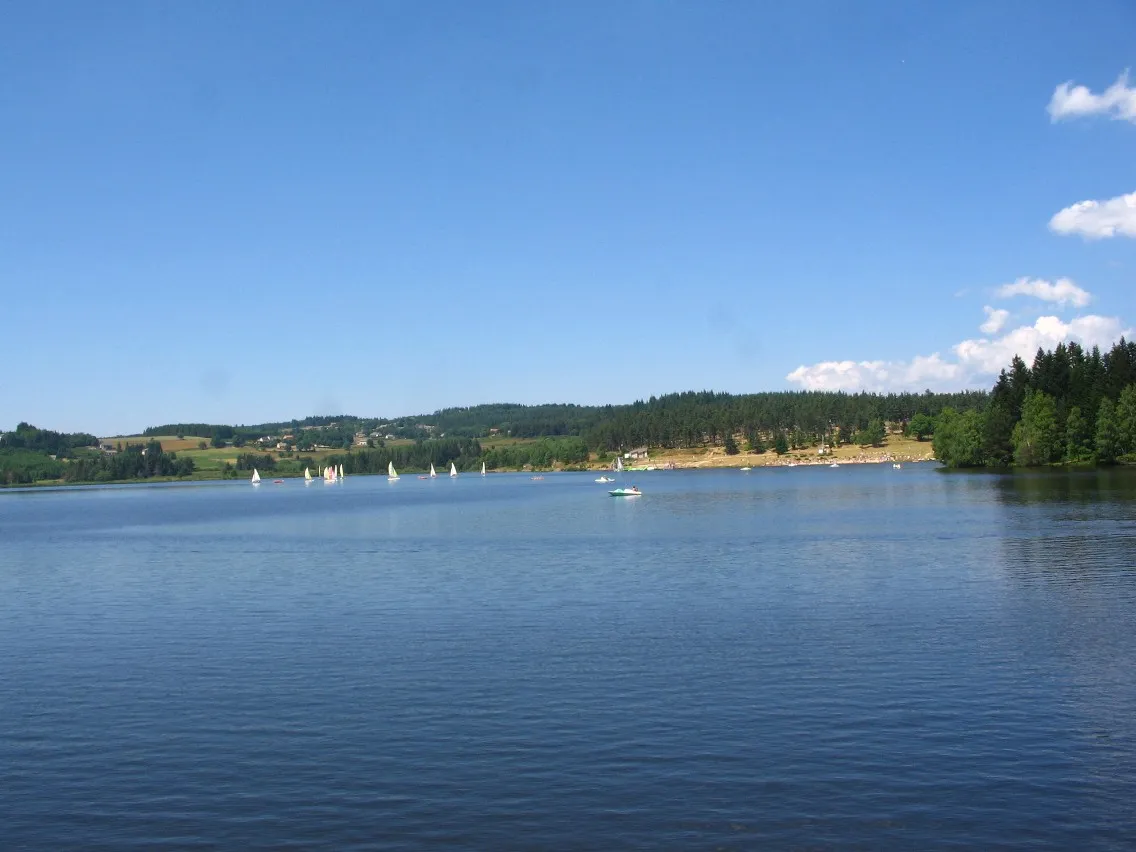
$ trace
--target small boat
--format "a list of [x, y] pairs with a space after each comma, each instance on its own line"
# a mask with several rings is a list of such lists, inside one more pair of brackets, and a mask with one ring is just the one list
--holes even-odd
[[306, 467], [304, 472], [304, 476], [305, 484], [310, 484], [313, 478], [310, 473], [310, 469]]
[[273, 484], [281, 485], [285, 483], [283, 479], [275, 479], [274, 481], [273, 479]]
[[753, 469], [752, 468], [748, 466], [747, 466], [740, 468], [741, 473], [742, 472], [749, 472]]
[[536, 476], [529, 477], [534, 481], [538, 481], [544, 479], [543, 475], [538, 475]]
[[454, 462], [451, 462], [451, 465], [449, 475], [452, 478], [456, 478], [458, 475]]
[[618, 488], [608, 492], [610, 496], [617, 497], [632, 497], [641, 496], [641, 491], [635, 486], [628, 488]]
[[606, 483], [615, 482], [614, 478], [609, 478], [605, 476], [602, 476], [594, 480], [598, 483]]
[[341, 463], [338, 468], [338, 479], [344, 479], [345, 475], [344, 470]]
[[893, 469], [899, 470], [902, 466], [898, 463], [895, 463], [892, 465]]
[[252, 485], [257, 486], [261, 483], [261, 478], [256, 468], [255, 467], [250, 480]]
[[400, 478], [395, 469], [392, 461], [388, 463], [388, 481], [395, 481]]
[[434, 467], [432, 462], [429, 467], [429, 473], [428, 477], [423, 478], [431, 478], [429, 479], [438, 478]]
[[429, 476], [425, 475], [418, 475], [417, 479], [422, 480], [429, 480], [430, 478]]
[[838, 462], [834, 462], [829, 465], [830, 468], [837, 468], [840, 466]]
[[613, 469], [616, 471], [623, 471], [624, 468], [621, 457], [617, 456], [616, 458], [615, 465]]
[[481, 476], [486, 476], [486, 466], [484, 462], [483, 461], [481, 468]]
[[336, 468], [333, 464], [324, 469], [323, 478], [325, 484], [330, 484], [336, 482]]

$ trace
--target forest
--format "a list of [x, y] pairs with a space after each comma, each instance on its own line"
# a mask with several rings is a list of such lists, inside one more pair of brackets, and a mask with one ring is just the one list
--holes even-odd
[[935, 419], [933, 444], [936, 457], [949, 467], [983, 467], [1034, 466], [1056, 464], [1109, 464], [1131, 460], [1136, 453], [1136, 343], [1122, 339], [1104, 354], [1096, 347], [1086, 353], [1077, 343], [1060, 344], [1051, 351], [1038, 350], [1031, 366], [1017, 357], [1001, 372], [985, 406], [965, 411], [948, 407]]

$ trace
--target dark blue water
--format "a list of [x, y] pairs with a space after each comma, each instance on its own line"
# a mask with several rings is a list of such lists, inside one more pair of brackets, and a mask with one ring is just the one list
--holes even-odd
[[0, 493], [0, 845], [5, 849], [551, 849], [978, 848], [1131, 849], [1136, 839], [1136, 479], [1119, 473], [1036, 476], [947, 475], [924, 466], [637, 474], [643, 498], [612, 500], [589, 475], [463, 477], [429, 482], [358, 477], [336, 486], [217, 484]]

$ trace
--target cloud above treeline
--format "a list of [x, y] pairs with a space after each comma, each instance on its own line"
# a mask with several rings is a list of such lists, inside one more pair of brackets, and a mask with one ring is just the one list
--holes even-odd
[[997, 309], [985, 305], [983, 309], [987, 317], [979, 328], [984, 334], [995, 334], [1003, 328], [1009, 316], [1009, 311], [1005, 309]]
[[1074, 85], [1073, 81], [1068, 81], [1057, 86], [1052, 96], [1047, 109], [1053, 122], [1073, 118], [1103, 115], [1115, 120], [1122, 120], [1136, 123], [1136, 87], [1130, 87], [1128, 83], [1128, 72], [1126, 69], [1112, 85], [1099, 94], [1095, 94], [1085, 85]]
[[[1086, 348], [1108, 348], [1120, 338], [1133, 336], [1119, 318], [1092, 314], [1079, 315], [1067, 320], [1055, 315], [1036, 316], [1033, 321], [1005, 330], [1012, 316], [1008, 309], [985, 305], [985, 319], [978, 328], [983, 336], [963, 340], [953, 345], [947, 358], [937, 352], [903, 361], [827, 361], [796, 367], [785, 379], [807, 390], [890, 391], [952, 390], [967, 387], [989, 387], [995, 377], [1016, 355], [1030, 362], [1038, 348], [1050, 350], [1062, 343], [1076, 342]], [[1101, 201], [1088, 199], [1065, 208], [1052, 217], [1048, 227], [1059, 235], [1078, 235], [1091, 240], [1121, 236], [1136, 237], [1136, 192]], [[1052, 122], [1081, 117], [1103, 116], [1136, 124], [1136, 92], [1125, 70], [1106, 90], [1097, 93], [1070, 80], [1055, 87], [1047, 109]], [[1066, 277], [1051, 280], [1023, 277], [994, 289], [995, 298], [1029, 297], [1062, 308], [1082, 309], [1093, 300], [1090, 293]]]
[[[903, 361], [827, 361], [797, 367], [785, 378], [805, 390], [826, 390], [890, 392], [894, 391], [955, 390], [965, 387], [988, 387], [1001, 369], [1008, 366], [1015, 354], [1030, 362], [1038, 348], [1051, 349], [1061, 343], [1076, 342], [1086, 348], [1097, 346], [1107, 348], [1121, 337], [1133, 334], [1119, 318], [1090, 314], [1075, 317], [1067, 321], [1055, 315], [1038, 316], [1032, 323], [1018, 326], [1001, 334], [1010, 316], [1009, 310], [984, 306], [986, 319], [979, 328], [984, 336], [964, 340], [952, 346], [948, 358], [937, 352]], [[1067, 278], [1051, 282], [1041, 279], [1022, 278], [996, 289], [998, 297], [1028, 296], [1052, 303], [1081, 307], [1091, 302], [1091, 294]]]

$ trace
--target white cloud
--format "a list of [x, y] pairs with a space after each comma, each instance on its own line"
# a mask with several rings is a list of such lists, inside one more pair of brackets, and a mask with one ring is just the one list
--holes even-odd
[[1087, 239], [1109, 238], [1119, 235], [1136, 237], [1136, 192], [1103, 201], [1088, 200], [1077, 203], [1063, 209], [1053, 216], [1049, 223], [1049, 229], [1063, 235], [1078, 234]]
[[1063, 305], [1070, 304], [1077, 307], [1084, 307], [1091, 301], [1091, 294], [1066, 277], [1053, 282], [1041, 279], [1031, 279], [1023, 277], [1012, 283], [1003, 285], [996, 290], [996, 295], [1002, 298], [1007, 298], [1019, 295], [1029, 296]]
[[980, 327], [981, 331], [986, 334], [994, 334], [1002, 329], [1009, 315], [1009, 311], [1004, 309], [996, 309], [985, 305], [983, 309], [987, 317]]
[[1032, 326], [1021, 326], [995, 339], [982, 338], [962, 341], [954, 347], [954, 351], [965, 372], [970, 376], [993, 375], [1005, 367], [1016, 354], [1029, 363], [1038, 348], [1051, 349], [1060, 343], [1074, 341], [1089, 349], [1094, 345], [1106, 348], [1122, 336], [1130, 335], [1132, 331], [1124, 329], [1119, 318], [1085, 314], [1066, 323], [1056, 316], [1040, 316]]
[[954, 360], [946, 360], [938, 353], [927, 356], [917, 356], [909, 361], [830, 361], [800, 366], [786, 376], [786, 380], [808, 390], [875, 391], [879, 392], [898, 391], [947, 390], [988, 386], [996, 375], [1017, 355], [1030, 362], [1038, 348], [1052, 349], [1059, 343], [1075, 341], [1088, 349], [1095, 345], [1105, 349], [1122, 336], [1132, 336], [1132, 330], [1124, 328], [1119, 318], [1085, 315], [1066, 322], [1055, 316], [1041, 316], [1033, 324], [1016, 328], [999, 337], [964, 340], [953, 347]]
[[833, 390], [854, 391], [863, 390], [884, 392], [900, 388], [916, 388], [920, 390], [933, 386], [946, 390], [960, 387], [963, 381], [960, 365], [946, 362], [936, 353], [929, 356], [917, 356], [909, 362], [863, 361], [830, 361], [807, 366], [802, 365], [788, 375], [787, 380], [801, 385], [805, 390]]
[[1073, 85], [1072, 81], [1068, 81], [1056, 87], [1047, 109], [1052, 121], [1084, 116], [1107, 115], [1116, 120], [1125, 120], [1136, 124], [1136, 87], [1128, 87], [1128, 74], [1127, 70], [1118, 76], [1118, 80], [1100, 94], [1094, 94], [1084, 85]]

